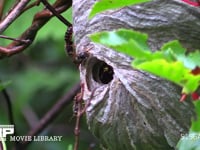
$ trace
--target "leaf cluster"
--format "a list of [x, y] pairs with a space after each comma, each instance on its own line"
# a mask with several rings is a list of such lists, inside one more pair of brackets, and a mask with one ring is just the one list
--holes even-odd
[[[200, 60], [199, 62], [200, 55], [200, 51], [198, 50], [188, 53], [186, 49], [176, 40], [166, 43], [158, 50], [154, 52], [150, 49], [147, 43], [148, 35], [146, 34], [131, 30], [123, 29], [119, 29], [119, 30], [95, 33], [90, 35], [90, 39], [94, 42], [104, 45], [110, 48], [134, 58], [131, 64], [133, 68], [143, 70], [173, 82], [179, 85], [183, 88], [182, 92], [186, 94], [191, 94], [198, 90], [200, 83]], [[197, 120], [192, 122], [191, 131], [187, 134], [182, 137], [177, 146], [179, 150], [199, 150], [200, 140], [200, 133], [199, 135], [200, 127], [199, 128], [200, 121], [200, 117], [198, 117]], [[139, 3], [146, 2], [149, 0], [140, 0], [132, 2], [132, 3], [128, 0], [122, 2], [115, 0], [101, 0], [103, 1], [96, 2], [89, 16], [90, 19], [99, 13], [111, 9], [115, 9]], [[198, 116], [200, 116], [200, 100], [195, 103], [195, 108]]]
[[200, 67], [200, 63], [199, 60], [200, 56], [200, 52], [197, 50], [186, 55], [186, 50], [177, 40], [169, 42], [163, 45], [159, 51], [152, 52], [147, 43], [148, 35], [146, 34], [135, 31], [124, 29], [120, 29], [115, 31], [105, 32], [96, 33], [90, 36], [91, 40], [94, 42], [102, 44], [117, 51], [121, 52], [130, 56], [134, 58], [132, 65], [134, 68], [143, 70], [164, 78], [173, 82], [183, 87], [183, 92], [188, 94], [193, 92], [197, 90], [199, 86], [200, 80], [200, 74], [193, 74], [192, 72], [195, 68]]

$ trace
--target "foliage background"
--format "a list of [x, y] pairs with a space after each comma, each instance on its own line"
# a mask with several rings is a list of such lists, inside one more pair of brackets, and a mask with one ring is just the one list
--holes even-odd
[[[34, 127], [42, 116], [54, 105], [59, 98], [63, 95], [75, 84], [79, 82], [79, 75], [77, 67], [72, 62], [70, 58], [66, 54], [64, 48], [64, 35], [67, 28], [64, 24], [54, 17], [39, 31], [35, 40], [29, 48], [22, 53], [13, 56], [9, 58], [5, 58], [0, 61], [0, 78], [3, 82], [12, 81], [7, 87], [8, 92], [11, 98], [14, 112], [14, 118], [18, 135], [26, 135], [32, 126]], [[65, 108], [62, 112], [48, 128], [43, 131], [40, 135], [63, 135], [62, 142], [34, 142], [26, 149], [31, 150], [35, 149], [52, 150], [59, 149], [57, 150], [71, 149], [74, 142], [74, 135], [75, 117], [73, 117], [72, 104]], [[12, 37], [17, 37], [27, 29], [31, 24], [34, 14], [42, 10], [44, 7], [41, 3], [38, 7], [34, 7], [23, 14], [2, 34]], [[97, 142], [88, 130], [85, 122], [85, 118], [82, 118], [81, 123], [81, 134], [80, 138], [81, 142], [80, 149], [87, 149], [92, 145], [96, 145]], [[9, 124], [7, 109], [4, 97], [0, 94], [0, 124]], [[15, 2], [15, 0], [6, 1], [4, 12], [10, 9]], [[63, 14], [71, 23], [72, 19], [71, 8]], [[0, 39], [0, 45], [7, 45], [11, 41]], [[13, 143], [7, 143], [9, 150]], [[98, 149], [97, 145], [94, 149]]]

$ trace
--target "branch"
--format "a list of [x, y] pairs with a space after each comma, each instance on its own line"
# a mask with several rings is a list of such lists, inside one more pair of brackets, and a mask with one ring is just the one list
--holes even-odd
[[39, 6], [40, 2], [40, 0], [36, 0], [36, 1], [32, 3], [23, 9], [22, 13], [30, 9], [35, 6]]
[[14, 41], [18, 42], [25, 43], [25, 44], [29, 42], [29, 40], [22, 40], [24, 39], [21, 40], [9, 37], [4, 35], [0, 35], [0, 39], [1, 38]]
[[[63, 109], [66, 108], [67, 105], [72, 101], [74, 97], [80, 89], [80, 85], [79, 83], [75, 85], [68, 93], [58, 100], [56, 104], [50, 109], [40, 121], [37, 126], [28, 133], [27, 136], [32, 136], [32, 137], [39, 134], [42, 131], [49, 125], [49, 123], [53, 121], [58, 115], [59, 114], [60, 114]], [[28, 145], [31, 141], [26, 141], [22, 143], [23, 148], [24, 147]]]
[[31, 0], [23, 0], [19, 1], [12, 11], [8, 14], [4, 20], [0, 23], [0, 33], [1, 33], [5, 30], [6, 30], [7, 27], [21, 14], [21, 12], [26, 6], [30, 1]]
[[[45, 9], [44, 10], [40, 12], [35, 15], [31, 26], [18, 38], [16, 38], [20, 40], [31, 41], [27, 43], [18, 42], [14, 41], [12, 43], [5, 47], [0, 46], [0, 58], [7, 57], [5, 56], [10, 56], [21, 52], [31, 44], [35, 38], [36, 35], [40, 28], [48, 22], [53, 16], [53, 15], [49, 10]], [[59, 13], [61, 13], [68, 9], [72, 4], [72, 1], [62, 0], [58, 0], [53, 4], [53, 8]]]
[[72, 24], [61, 15], [45, 0], [41, 0], [41, 1], [46, 7], [48, 9], [57, 17], [59, 17], [57, 18], [67, 26], [70, 27], [68, 26], [72, 26]]
[[0, 3], [0, 21], [2, 18], [4, 7], [5, 1], [3, 0], [1, 0]]
[[34, 128], [36, 125], [37, 127], [37, 125], [39, 121], [39, 119], [37, 115], [29, 105], [27, 104], [22, 110], [24, 118], [25, 118], [30, 128]]

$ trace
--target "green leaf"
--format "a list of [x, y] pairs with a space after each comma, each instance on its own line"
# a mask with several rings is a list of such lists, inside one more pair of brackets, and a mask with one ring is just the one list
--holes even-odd
[[193, 69], [197, 66], [200, 67], [200, 51], [198, 50], [195, 51], [190, 53], [189, 53], [187, 57], [187, 61], [185, 61], [185, 63], [188, 67], [189, 65], [191, 69]]
[[186, 51], [187, 50], [183, 47], [182, 46], [179, 42], [178, 40], [173, 40], [175, 41], [171, 41], [167, 43], [166, 43], [162, 46], [161, 51], [165, 52], [166, 51], [169, 49], [172, 49], [173, 50], [173, 54], [176, 55], [180, 55], [185, 53]]
[[195, 107], [195, 111], [197, 114], [196, 113], [197, 119], [195, 118], [196, 119], [192, 121], [191, 131], [192, 130], [194, 132], [200, 132], [200, 101], [195, 101], [197, 102], [194, 102]]
[[120, 29], [116, 31], [106, 32], [100, 32], [90, 35], [90, 39], [94, 42], [102, 44], [114, 49], [120, 52], [122, 52], [130, 56], [134, 57], [138, 57], [142, 58], [145, 56], [149, 57], [147, 56], [150, 54], [150, 50], [147, 44], [147, 38], [148, 38], [147, 34], [143, 34], [139, 32], [125, 29]]
[[189, 73], [189, 70], [184, 67], [182, 63], [178, 62], [172, 63], [170, 63], [162, 59], [157, 59], [155, 60], [144, 62], [140, 64], [136, 65], [133, 63], [132, 62], [132, 66], [138, 69], [144, 70], [159, 76], [165, 78], [169, 79], [170, 81], [177, 82], [175, 83], [181, 82], [181, 79], [184, 75], [185, 74]]
[[199, 86], [200, 80], [200, 75], [193, 75], [191, 72], [195, 67], [200, 66], [200, 62], [199, 60], [200, 56], [200, 52], [198, 51], [193, 52], [186, 55], [186, 50], [177, 40], [169, 42], [163, 45], [160, 51], [152, 52], [147, 44], [148, 35], [146, 34], [131, 30], [123, 29], [119, 29], [119, 30], [107, 32], [101, 32], [90, 35], [91, 40], [97, 43], [102, 44], [108, 47], [116, 50], [134, 58], [133, 63], [132, 61], [132, 66], [138, 69], [144, 70], [151, 73], [169, 80], [183, 87], [183, 92], [188, 94], [196, 91]]
[[186, 49], [176, 40], [169, 42], [163, 45], [163, 47], [161, 49], [164, 53], [168, 51], [168, 52], [170, 51], [171, 52], [167, 54], [172, 56], [170, 57], [174, 59], [174, 61], [180, 61], [184, 63], [184, 66], [190, 69], [194, 69], [196, 66], [200, 66], [200, 62], [199, 60], [200, 56], [200, 52], [196, 50], [197, 51], [191, 52], [187, 55], [184, 53], [186, 53]]
[[180, 41], [175, 40], [173, 41], [169, 41], [171, 42], [166, 43], [162, 46], [161, 51], [164, 55], [165, 56], [167, 56], [167, 60], [170, 61], [174, 61], [181, 60], [183, 56], [185, 59], [185, 54], [184, 54], [186, 51], [186, 49], [182, 47], [182, 45], [178, 42]]
[[120, 0], [101, 0], [97, 2], [96, 2], [93, 7], [89, 15], [89, 17], [90, 19], [96, 15], [97, 14], [106, 10], [112, 9], [116, 9], [122, 7], [124, 7], [137, 4], [145, 2], [149, 2], [151, 0], [122, 0], [124, 1]]
[[199, 85], [200, 79], [200, 75], [194, 75], [190, 73], [191, 71], [187, 68], [185, 67], [183, 63], [178, 61], [176, 62], [167, 62], [166, 60], [162, 59], [154, 59], [156, 60], [148, 61], [138, 64], [132, 63], [132, 66], [138, 69], [140, 69], [149, 72], [153, 74], [161, 77], [171, 81], [183, 87], [184, 87], [183, 90], [184, 93], [191, 93], [197, 89]]
[[[141, 62], [141, 60], [144, 61], [164, 58], [168, 60], [169, 60], [173, 59], [169, 57], [173, 57], [166, 53], [169, 52], [167, 53], [172, 53], [172, 52], [165, 50], [163, 50], [163, 52], [160, 51], [152, 52], [147, 44], [148, 35], [143, 33], [131, 30], [125, 29], [119, 29], [119, 30], [107, 32], [106, 31], [97, 33], [90, 35], [91, 40], [94, 42], [99, 43], [116, 50], [120, 52], [124, 53], [132, 57], [133, 57]], [[166, 46], [162, 49], [166, 48], [164, 49], [170, 49]]]

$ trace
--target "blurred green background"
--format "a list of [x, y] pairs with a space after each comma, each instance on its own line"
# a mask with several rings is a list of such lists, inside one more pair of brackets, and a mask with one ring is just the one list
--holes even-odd
[[[33, 128], [37, 123], [44, 115], [56, 102], [63, 95], [77, 83], [79, 82], [79, 75], [78, 68], [72, 63], [71, 59], [66, 54], [64, 48], [64, 35], [67, 28], [64, 24], [54, 17], [39, 31], [33, 44], [22, 53], [0, 60], [0, 79], [4, 82], [12, 82], [6, 87], [12, 101], [15, 122], [18, 135], [26, 135], [32, 126]], [[45, 150], [71, 150], [74, 143], [74, 137], [75, 117], [73, 117], [72, 104], [65, 108], [60, 115], [55, 118], [55, 121], [48, 126], [40, 135], [63, 135], [62, 142], [32, 142], [27, 149], [28, 150], [42, 149]], [[42, 10], [45, 7], [41, 4], [38, 6], [34, 7], [23, 14], [2, 34], [16, 38], [28, 28], [31, 24], [34, 14]], [[84, 116], [81, 121], [80, 149], [85, 150], [97, 150], [99, 146], [98, 147], [97, 141], [87, 129], [86, 121]], [[5, 99], [0, 92], [0, 124], [9, 124], [8, 114]], [[11, 8], [15, 1], [16, 0], [5, 1], [5, 5], [4, 14]], [[72, 23], [72, 12], [70, 8], [69, 10], [62, 14]], [[0, 45], [3, 46], [11, 42], [4, 39], [0, 39]], [[11, 147], [11, 143], [7, 143], [9, 150]], [[34, 0], [30, 1], [34, 3]]]

